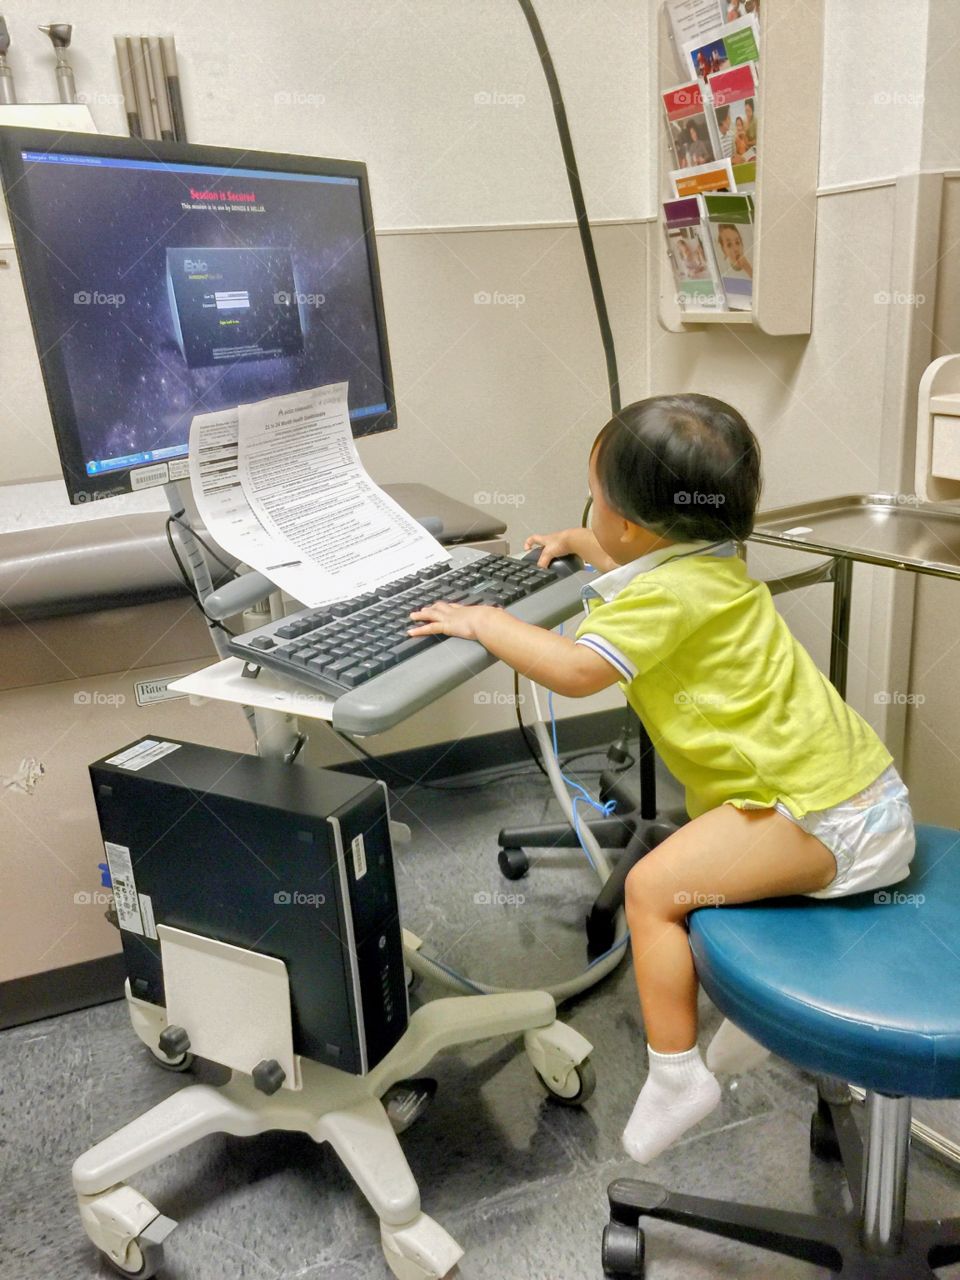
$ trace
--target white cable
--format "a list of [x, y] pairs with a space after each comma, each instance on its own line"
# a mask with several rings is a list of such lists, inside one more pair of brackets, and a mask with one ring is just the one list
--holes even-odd
[[[611, 873], [611, 867], [587, 823], [575, 823], [574, 809], [556, 757], [543, 715], [537, 685], [529, 681], [536, 717], [533, 727], [554, 794], [566, 819], [574, 827], [602, 885]], [[626, 952], [627, 930], [622, 909], [616, 915], [614, 941], [611, 949], [574, 978], [544, 988], [559, 1004], [588, 989], [599, 982], [617, 967]], [[500, 993], [516, 989], [495, 986], [467, 978], [425, 956], [418, 950], [409, 950], [405, 952], [406, 962], [414, 973], [434, 980], [444, 986], [462, 993], [477, 994]]]

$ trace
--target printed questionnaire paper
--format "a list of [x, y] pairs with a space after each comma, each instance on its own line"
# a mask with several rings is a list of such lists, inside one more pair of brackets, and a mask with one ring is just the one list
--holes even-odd
[[449, 555], [431, 535], [372, 481], [362, 466], [350, 429], [346, 382], [239, 407], [239, 469], [244, 492], [261, 526], [317, 566], [317, 591], [323, 598], [304, 603], [320, 604], [372, 590], [400, 576], [449, 559]]
[[450, 558], [441, 545], [368, 477], [351, 438], [346, 382], [197, 416], [191, 424], [189, 452], [191, 486], [202, 523], [222, 548], [268, 578], [298, 602], [311, 608], [360, 594], [404, 574]]
[[302, 556], [296, 547], [268, 532], [258, 520], [243, 491], [238, 464], [239, 413], [237, 407], [197, 416], [192, 420], [189, 444], [190, 480], [199, 516], [204, 526], [223, 549], [267, 577], [296, 600], [312, 607], [322, 602], [322, 578], [316, 565]]

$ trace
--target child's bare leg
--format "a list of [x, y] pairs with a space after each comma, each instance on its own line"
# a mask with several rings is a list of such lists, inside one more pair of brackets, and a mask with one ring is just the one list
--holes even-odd
[[634, 963], [650, 1057], [650, 1073], [624, 1134], [624, 1146], [637, 1161], [651, 1160], [718, 1105], [720, 1088], [701, 1060], [697, 1046], [697, 980], [683, 920], [696, 906], [723, 905], [823, 889], [836, 875], [835, 859], [823, 844], [774, 810], [741, 811], [725, 804], [686, 825], [639, 862], [626, 879], [626, 906]]

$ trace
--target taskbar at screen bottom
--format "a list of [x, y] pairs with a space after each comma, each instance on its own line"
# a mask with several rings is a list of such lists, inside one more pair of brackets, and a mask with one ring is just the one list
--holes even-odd
[[[122, 470], [179, 457], [186, 457], [188, 452], [188, 443], [179, 444], [161, 449], [141, 452], [112, 458], [89, 461], [84, 465], [87, 477], [106, 475], [112, 472]], [[350, 411], [351, 422], [361, 420], [388, 411], [385, 401], [377, 404], [363, 407]]]

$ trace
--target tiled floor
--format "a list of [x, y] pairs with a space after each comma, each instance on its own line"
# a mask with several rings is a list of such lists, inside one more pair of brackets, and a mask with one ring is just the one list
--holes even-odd
[[[619, 1150], [618, 1136], [644, 1074], [643, 1041], [630, 971], [623, 964], [613, 977], [565, 1009], [564, 1017], [594, 1043], [598, 1091], [582, 1112], [548, 1102], [524, 1054], [513, 1042], [487, 1042], [439, 1058], [432, 1067], [441, 1087], [431, 1110], [402, 1138], [425, 1207], [465, 1246], [462, 1280], [600, 1280], [599, 1250], [607, 1182], [632, 1170]], [[73, 1157], [189, 1080], [160, 1070], [132, 1034], [123, 1005], [114, 1003], [0, 1034], [0, 1279], [5, 1280], [81, 1280], [113, 1274], [99, 1264], [80, 1227], [68, 1177]], [[445, 794], [419, 789], [396, 797], [394, 816], [411, 823], [414, 842], [399, 851], [398, 880], [405, 922], [451, 965], [485, 980], [534, 985], [574, 973], [584, 961], [583, 918], [594, 885], [577, 850], [545, 855], [522, 882], [504, 882], [496, 866], [496, 832], [504, 822], [552, 817], [547, 785], [530, 774], [486, 789]], [[376, 1220], [332, 1153], [302, 1137], [274, 1133], [248, 1140], [215, 1136], [140, 1175], [136, 1186], [179, 1225], [167, 1242], [165, 1274], [171, 1280], [376, 1280], [389, 1276], [380, 1252]], [[841, 1173], [810, 1158], [807, 1139], [812, 1083], [783, 1062], [773, 1061], [741, 1080], [726, 1080], [721, 1110], [652, 1167], [646, 1175], [676, 1189], [775, 1204], [783, 1209], [837, 1211], [844, 1200]], [[656, 1223], [647, 1234], [648, 1280], [804, 1280], [817, 1270], [767, 1253]], [[916, 1151], [912, 1161], [909, 1208], [915, 1217], [960, 1213], [960, 1176]], [[718, 1023], [718, 1015], [704, 1004], [703, 1043]], [[475, 896], [497, 891], [515, 898], [487, 903]]]

